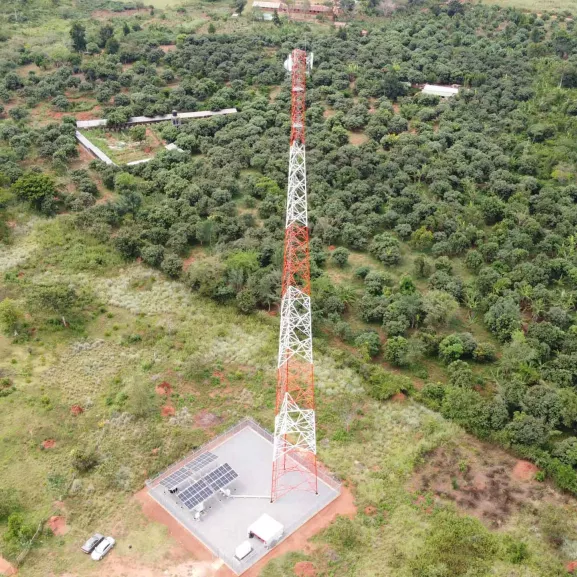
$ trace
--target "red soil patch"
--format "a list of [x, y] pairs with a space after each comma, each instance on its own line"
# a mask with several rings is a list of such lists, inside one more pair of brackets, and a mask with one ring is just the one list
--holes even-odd
[[539, 470], [537, 466], [530, 462], [522, 460], [518, 460], [515, 466], [512, 473], [515, 478], [522, 481], [529, 481], [534, 479], [535, 475]]
[[369, 506], [365, 507], [364, 513], [369, 516], [372, 516], [376, 514], [377, 512], [377, 511], [376, 507], [372, 506]]
[[168, 52], [176, 50], [176, 45], [160, 45], [159, 48], [164, 51], [162, 52], [168, 53]]
[[395, 402], [405, 402], [406, 400], [406, 396], [404, 393], [400, 392], [391, 397], [391, 400]]
[[163, 417], [174, 416], [176, 411], [174, 407], [170, 405], [166, 405], [161, 408], [161, 414]]
[[42, 442], [42, 447], [45, 449], [51, 449], [55, 447], [56, 443], [57, 442], [53, 439], [47, 439]]
[[12, 229], [15, 229], [17, 225], [18, 224], [14, 221], [7, 221], [7, 226]]
[[309, 562], [302, 561], [295, 564], [294, 569], [294, 574], [298, 577], [316, 577], [317, 573], [313, 563]]
[[172, 391], [172, 387], [171, 386], [168, 382], [165, 381], [156, 386], [155, 391], [157, 394], [162, 395], [170, 395]]
[[566, 568], [567, 572], [573, 574], [577, 568], [577, 561], [572, 561], [568, 563], [567, 562]]
[[84, 411], [84, 409], [79, 405], [73, 405], [71, 408], [71, 414], [77, 416], [83, 413]]
[[0, 575], [2, 575], [6, 577], [10, 577], [17, 574], [17, 569], [10, 563], [6, 560], [1, 557], [0, 558]]
[[185, 259], [184, 258], [183, 265], [183, 271], [186, 272], [191, 265], [195, 260], [196, 257], [192, 255]]
[[210, 428], [219, 424], [223, 420], [216, 415], [205, 410], [201, 410], [194, 418], [196, 426], [202, 428]]
[[47, 523], [49, 527], [52, 531], [55, 536], [65, 535], [69, 530], [67, 526], [65, 518], [62, 516], [51, 516]]

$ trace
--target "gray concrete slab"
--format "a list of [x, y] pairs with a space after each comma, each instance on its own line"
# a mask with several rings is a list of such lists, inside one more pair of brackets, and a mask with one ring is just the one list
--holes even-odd
[[[289, 493], [275, 502], [270, 504], [272, 443], [248, 425], [209, 450], [218, 457], [217, 464], [227, 463], [240, 475], [230, 486], [232, 496], [227, 498], [219, 494], [212, 497], [205, 503], [206, 513], [200, 521], [195, 521], [191, 512], [184, 507], [176, 495], [171, 494], [159, 484], [149, 487], [149, 494], [175, 517], [183, 525], [228, 565], [236, 574], [240, 574], [269, 552], [257, 539], [251, 539], [254, 550], [243, 562], [235, 561], [234, 556], [235, 548], [248, 538], [247, 527], [265, 512], [285, 526], [285, 538], [300, 527], [339, 495], [339, 490], [318, 479], [319, 495], [303, 491]], [[240, 497], [246, 495], [255, 496], [251, 498]]]

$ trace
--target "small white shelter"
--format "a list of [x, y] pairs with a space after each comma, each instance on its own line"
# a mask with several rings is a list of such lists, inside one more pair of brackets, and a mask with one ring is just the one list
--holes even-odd
[[235, 558], [240, 561], [250, 554], [253, 550], [252, 546], [248, 540], [246, 540], [238, 546], [235, 550]]
[[263, 542], [266, 547], [274, 546], [282, 536], [284, 532], [284, 526], [267, 514], [262, 514], [248, 529], [249, 538], [255, 536]]
[[442, 97], [447, 98], [455, 96], [459, 91], [458, 87], [445, 86], [426, 84], [425, 85], [421, 93], [426, 94], [433, 95]]

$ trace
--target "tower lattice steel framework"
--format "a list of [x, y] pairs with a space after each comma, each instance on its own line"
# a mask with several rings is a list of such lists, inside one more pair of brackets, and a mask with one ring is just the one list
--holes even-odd
[[316, 452], [316, 440], [310, 285], [309, 237], [307, 209], [306, 165], [305, 152], [305, 123], [306, 73], [312, 66], [312, 54], [308, 57], [306, 51], [295, 49], [285, 63], [285, 68], [292, 74], [292, 124], [290, 145], [286, 220], [282, 282], [281, 316], [277, 372], [277, 386], [272, 476], [271, 502], [293, 490], [318, 491]]

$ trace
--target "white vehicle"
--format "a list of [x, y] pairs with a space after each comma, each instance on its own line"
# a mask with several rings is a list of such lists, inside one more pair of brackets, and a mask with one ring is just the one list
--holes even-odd
[[98, 561], [108, 554], [115, 544], [115, 539], [111, 536], [106, 537], [99, 543], [91, 554], [91, 558], [96, 561]]

